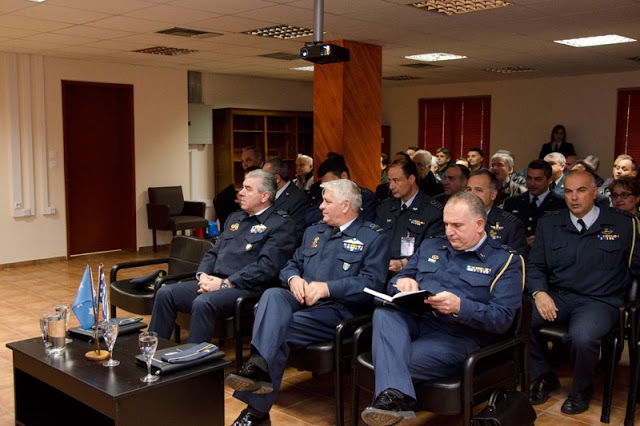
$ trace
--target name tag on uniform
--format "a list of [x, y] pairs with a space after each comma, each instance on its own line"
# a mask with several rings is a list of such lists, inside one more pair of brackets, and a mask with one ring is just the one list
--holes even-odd
[[415, 237], [405, 236], [407, 237], [401, 237], [401, 241], [400, 254], [403, 257], [408, 257], [414, 255]]
[[267, 228], [265, 225], [261, 224], [259, 225], [255, 225], [251, 228], [250, 233], [255, 234], [260, 234], [265, 232]]
[[467, 265], [466, 269], [468, 272], [479, 273], [485, 275], [489, 275], [491, 272], [491, 268], [485, 268], [477, 266]]
[[351, 252], [362, 252], [364, 248], [364, 244], [359, 240], [354, 238], [353, 239], [345, 240], [343, 242], [343, 248], [348, 251]]

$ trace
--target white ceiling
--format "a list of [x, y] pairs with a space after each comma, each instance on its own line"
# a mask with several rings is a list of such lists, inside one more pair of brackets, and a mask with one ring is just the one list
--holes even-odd
[[[486, 11], [450, 16], [428, 12], [407, 6], [410, 0], [325, 0], [324, 40], [346, 39], [383, 46], [383, 77], [406, 75], [422, 79], [402, 82], [385, 81], [385, 86], [433, 84], [488, 80], [504, 80], [640, 70], [640, 63], [625, 58], [640, 56], [640, 42], [588, 48], [575, 48], [557, 44], [553, 40], [597, 35], [616, 34], [640, 40], [640, 0], [513, 0], [513, 6]], [[296, 54], [311, 37], [288, 40], [270, 39], [240, 34], [244, 31], [280, 24], [285, 24], [313, 28], [314, 0], [48, 0], [42, 4], [22, 0], [0, 0], [0, 51], [29, 53], [53, 56], [177, 68], [206, 72], [295, 80], [312, 80], [312, 73], [289, 70], [293, 67], [310, 65], [301, 59], [286, 61], [259, 57], [258, 55], [280, 52]], [[468, 59], [436, 63], [439, 67], [416, 69], [402, 66], [414, 62], [403, 58], [407, 54], [442, 52], [466, 55]], [[219, 33], [223, 36], [199, 40], [154, 33], [176, 26]], [[164, 56], [135, 53], [130, 51], [155, 46], [166, 46], [198, 50], [190, 55]], [[486, 72], [485, 68], [499, 68], [521, 66], [535, 68], [535, 72], [505, 75]]]

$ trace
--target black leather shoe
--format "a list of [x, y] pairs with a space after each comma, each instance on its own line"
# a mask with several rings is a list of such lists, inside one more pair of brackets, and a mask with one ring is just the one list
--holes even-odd
[[273, 391], [273, 386], [269, 374], [252, 362], [246, 362], [237, 373], [232, 373], [227, 377], [226, 382], [232, 389], [239, 391], [247, 391], [259, 394], [269, 393]]
[[530, 394], [530, 403], [533, 405], [537, 405], [545, 403], [548, 399], [550, 394], [556, 390], [560, 389], [560, 383], [555, 373], [551, 372], [540, 377], [533, 387]]
[[571, 395], [566, 399], [561, 408], [561, 411], [566, 414], [574, 415], [582, 413], [588, 410], [591, 397], [592, 397], [592, 390], [590, 389], [582, 393], [576, 393], [575, 395]]
[[242, 411], [238, 417], [232, 424], [232, 426], [271, 426], [270, 417], [268, 413], [262, 416], [258, 416], [253, 413], [248, 406], [247, 408]]
[[386, 389], [378, 395], [373, 404], [362, 411], [361, 416], [364, 422], [371, 426], [381, 426], [394, 425], [405, 419], [415, 418], [415, 414], [411, 409], [409, 398], [404, 395], [400, 392], [394, 389]]

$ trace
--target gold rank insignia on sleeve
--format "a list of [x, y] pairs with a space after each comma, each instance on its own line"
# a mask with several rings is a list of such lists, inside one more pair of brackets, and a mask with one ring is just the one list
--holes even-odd
[[238, 230], [239, 226], [239, 223], [235, 223], [231, 225], [230, 230], [234, 232]]

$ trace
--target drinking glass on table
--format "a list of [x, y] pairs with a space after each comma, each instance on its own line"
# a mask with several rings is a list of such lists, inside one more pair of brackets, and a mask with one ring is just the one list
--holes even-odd
[[64, 316], [54, 308], [46, 308], [41, 311], [40, 322], [42, 335], [45, 348], [45, 352], [49, 355], [58, 355], [65, 352], [65, 335]]
[[73, 340], [72, 339], [68, 337], [68, 323], [70, 315], [71, 309], [69, 305], [59, 305], [54, 308], [62, 315], [64, 315], [65, 319], [65, 343], [68, 344], [73, 342]]
[[151, 374], [151, 365], [152, 359], [156, 351], [158, 343], [158, 338], [156, 332], [150, 332], [141, 332], [139, 335], [139, 346], [146, 363], [147, 369], [147, 375], [139, 379], [143, 382], [148, 383], [157, 381], [159, 377]]
[[106, 367], [118, 366], [121, 362], [112, 358], [113, 347], [115, 344], [118, 334], [119, 327], [117, 320], [106, 320], [99, 324], [103, 332], [103, 337], [106, 344], [108, 348], [109, 354], [109, 359], [101, 364]]

